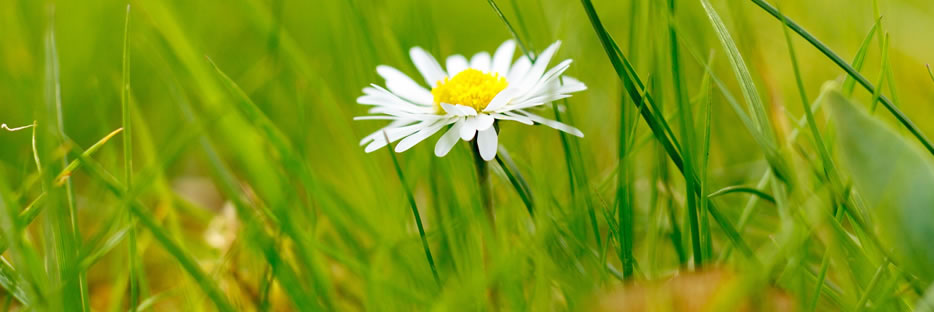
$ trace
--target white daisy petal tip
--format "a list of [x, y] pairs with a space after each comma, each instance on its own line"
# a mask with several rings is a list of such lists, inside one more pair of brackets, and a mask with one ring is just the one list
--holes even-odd
[[488, 161], [492, 160], [496, 155], [498, 143], [498, 139], [497, 134], [495, 129], [492, 127], [486, 130], [478, 132], [477, 137], [477, 142], [478, 148], [480, 155], [483, 160]]

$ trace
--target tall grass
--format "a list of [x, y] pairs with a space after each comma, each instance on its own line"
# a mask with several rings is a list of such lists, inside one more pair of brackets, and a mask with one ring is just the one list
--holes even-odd
[[[519, 0], [483, 1], [331, 1], [253, 0], [178, 2], [142, 0], [126, 2], [0, 2], [0, 200], [0, 304], [3, 310], [27, 311], [450, 310], [689, 310], [680, 304], [687, 299], [713, 311], [753, 310], [848, 311], [922, 311], [932, 294], [934, 250], [926, 245], [934, 230], [929, 189], [934, 186], [934, 145], [930, 141], [934, 72], [926, 65], [933, 46], [913, 30], [932, 28], [934, 7], [929, 1], [905, 0], [856, 3], [840, 0], [770, 3], [764, 0], [572, 1]], [[417, 77], [407, 49], [419, 45], [438, 58], [491, 50], [510, 37], [519, 43], [515, 57], [534, 60], [544, 46], [562, 39], [558, 58], [575, 60], [566, 75], [587, 83], [588, 90], [543, 106], [540, 113], [582, 129], [584, 138], [511, 122], [498, 122], [500, 144], [495, 161], [480, 161], [471, 143], [460, 143], [443, 159], [433, 156], [433, 137], [404, 153], [365, 153], [356, 143], [382, 124], [351, 120], [367, 110], [353, 101], [369, 83], [383, 84], [374, 67], [384, 63]], [[689, 295], [690, 289], [710, 290], [708, 295]]]

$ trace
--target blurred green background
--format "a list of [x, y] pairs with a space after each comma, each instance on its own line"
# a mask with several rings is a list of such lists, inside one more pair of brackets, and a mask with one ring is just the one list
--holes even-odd
[[[384, 63], [417, 78], [407, 50], [420, 45], [438, 58], [493, 50], [512, 35], [486, 1], [350, 0], [308, 1], [274, 0], [192, 1], [129, 1], [130, 108], [136, 199], [166, 233], [192, 258], [237, 309], [305, 310], [280, 283], [266, 287], [281, 266], [294, 271], [298, 286], [319, 308], [338, 310], [483, 310], [577, 310], [590, 308], [603, 291], [621, 283], [606, 266], [619, 267], [610, 235], [613, 221], [620, 115], [634, 112], [580, 2], [553, 0], [499, 0], [499, 7], [535, 52], [558, 40], [564, 41], [557, 58], [575, 60], [567, 73], [590, 87], [568, 99], [562, 119], [583, 131], [585, 138], [567, 138], [581, 168], [570, 178], [561, 136], [550, 128], [503, 123], [500, 138], [534, 193], [537, 212], [533, 219], [498, 166], [493, 177], [497, 232], [485, 227], [469, 145], [461, 143], [444, 159], [432, 154], [436, 136], [397, 156], [407, 184], [400, 183], [386, 148], [367, 155], [357, 141], [386, 123], [382, 121], [352, 121], [369, 108], [354, 102], [368, 83], [384, 84], [374, 69]], [[52, 144], [40, 157], [49, 164], [67, 154], [70, 159], [122, 125], [121, 90], [126, 1], [0, 1], [0, 121], [11, 127], [38, 123], [40, 145]], [[215, 309], [197, 281], [143, 226], [129, 239], [128, 205], [97, 176], [78, 169], [72, 176], [79, 259], [94, 259], [82, 271], [90, 311], [124, 310], [130, 305], [128, 240], [138, 241], [140, 300], [157, 310]], [[667, 237], [672, 228], [664, 212], [668, 204], [683, 218], [684, 182], [655, 145], [649, 130], [639, 121], [631, 164], [636, 258], [640, 280], [662, 279], [683, 268]], [[889, 37], [888, 55], [892, 77], [882, 90], [926, 133], [934, 133], [934, 84], [924, 64], [934, 61], [934, 1], [894, 0], [877, 3], [882, 28]], [[781, 23], [747, 0], [712, 1], [741, 51], [782, 138], [792, 126], [785, 113], [803, 116]], [[668, 55], [668, 25], [663, 2], [593, 0], [599, 15], [669, 118], [676, 115]], [[715, 86], [711, 94], [709, 183], [714, 190], [731, 185], [754, 185], [768, 166], [762, 153]], [[872, 0], [794, 0], [772, 3], [850, 62], [877, 19]], [[712, 60], [712, 71], [738, 99], [742, 94], [700, 1], [675, 1], [684, 86], [692, 99], [706, 92], [701, 87], [705, 74], [702, 61]], [[7, 209], [21, 209], [46, 190], [33, 160], [30, 130], [0, 133], [0, 172]], [[827, 80], [842, 80], [844, 72], [799, 37], [793, 36], [806, 92], [813, 99]], [[25, 245], [9, 249], [6, 258], [32, 249], [40, 259], [55, 255], [56, 219], [48, 215], [65, 201], [50, 201], [32, 224], [22, 229]], [[68, 281], [37, 283], [22, 265], [33, 266], [38, 273], [56, 270], [36, 263], [11, 261], [29, 287], [38, 310], [67, 306]], [[742, 237], [766, 258], [781, 218], [772, 206], [760, 202]], [[820, 309], [845, 310], [859, 301], [864, 286], [835, 261], [828, 275], [840, 286], [840, 300], [821, 299]], [[414, 193], [442, 279], [441, 288], [431, 279], [405, 193]], [[100, 168], [123, 181], [122, 133], [92, 156]], [[727, 239], [713, 227], [716, 266], [743, 270]], [[875, 84], [883, 64], [878, 32], [868, 50], [861, 72]], [[243, 102], [212, 66], [211, 61], [237, 84], [271, 123], [255, 120], [237, 104]], [[736, 223], [748, 195], [720, 198], [719, 209]], [[58, 144], [48, 125], [55, 125], [55, 89], [60, 91], [61, 121], [72, 144]], [[768, 281], [795, 295], [813, 290], [811, 280], [792, 285], [766, 271]], [[298, 162], [290, 161], [264, 126], [271, 124], [294, 151]], [[796, 254], [807, 266], [821, 267], [822, 246]], [[602, 241], [594, 241], [587, 209], [595, 209]], [[230, 200], [238, 197], [256, 217], [235, 213]], [[803, 158], [818, 162], [808, 137]], [[857, 87], [855, 99], [867, 104], [872, 95]], [[874, 115], [895, 126], [894, 117], [880, 109]], [[265, 252], [280, 253], [283, 263], [272, 262]], [[819, 111], [817, 120], [823, 130], [829, 116]], [[818, 168], [799, 165], [803, 176]], [[697, 125], [703, 120], [701, 108], [696, 107]], [[48, 71], [57, 61], [58, 75]]]

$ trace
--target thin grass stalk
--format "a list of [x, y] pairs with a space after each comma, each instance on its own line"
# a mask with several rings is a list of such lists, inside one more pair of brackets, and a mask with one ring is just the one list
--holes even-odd
[[876, 88], [872, 94], [871, 109], [870, 111], [874, 113], [878, 105], [879, 98], [881, 95], [882, 87], [882, 83], [886, 80], [887, 76], [886, 73], [890, 70], [888, 60], [889, 36], [886, 32], [882, 41], [882, 67], [880, 75], [876, 85], [881, 87]]
[[[618, 254], [622, 267], [622, 276], [627, 279], [632, 277], [634, 273], [633, 236], [633, 211], [632, 207], [631, 194], [629, 190], [630, 173], [627, 158], [629, 148], [628, 139], [630, 136], [630, 128], [627, 124], [627, 106], [622, 102], [620, 107], [619, 126], [618, 151], [617, 159], [618, 164], [616, 198], [617, 206], [617, 218], [616, 235], [619, 243]], [[621, 101], [626, 101], [625, 96], [621, 96]]]
[[[816, 120], [810, 107], [809, 102], [804, 85], [794, 47], [789, 33], [786, 27], [782, 27], [784, 36], [789, 49], [789, 53], [801, 102], [809, 129], [816, 145], [818, 149], [818, 153], [823, 163], [823, 169], [827, 179], [834, 183], [834, 188], [840, 187], [833, 181], [837, 181], [836, 176], [836, 170], [830, 157], [829, 152], [816, 124]], [[784, 15], [782, 15], [782, 20], [784, 23]]]
[[[127, 3], [125, 17], [123, 43], [121, 96], [122, 126], [123, 130], [124, 178], [127, 193], [132, 187], [133, 166], [131, 114], [129, 102], [130, 98], [130, 66], [129, 39], [128, 35], [129, 27], [130, 5]], [[130, 226], [128, 244], [129, 284], [130, 291], [129, 306], [129, 312], [135, 312], [139, 304], [139, 281], [137, 242], [135, 224], [135, 220], [127, 209], [127, 217]]]
[[[436, 283], [440, 286], [441, 282], [429, 247], [420, 215], [418, 211], [416, 202], [413, 195], [409, 189], [406, 182], [401, 168], [393, 150], [390, 145], [389, 153], [393, 162], [396, 173], [404, 190], [415, 220], [420, 237], [422, 246], [428, 263], [434, 279]], [[387, 142], [391, 142], [384, 130], [384, 136]]]
[[[881, 19], [877, 19], [868, 33], [861, 43], [859, 48], [851, 64], [854, 69], [858, 71], [861, 70], [868, 52], [870, 44], [881, 24]], [[841, 89], [844, 94], [848, 96], [852, 95], [853, 90], [856, 82], [853, 77], [847, 75], [844, 79], [843, 84]]]
[[[694, 128], [691, 108], [681, 81], [681, 74], [677, 35], [674, 24], [675, 5], [674, 0], [668, 0], [668, 16], [669, 53], [671, 64], [672, 80], [676, 101], [679, 107], [679, 116], [682, 138], [682, 158], [684, 162], [684, 171], [689, 172], [694, 172], [694, 163], [696, 159], [693, 155], [694, 140], [693, 135]], [[688, 214], [688, 221], [695, 269], [703, 267], [704, 261], [701, 245], [700, 230], [697, 200], [693, 190], [700, 187], [690, 175], [685, 177], [685, 191], [686, 207]]]

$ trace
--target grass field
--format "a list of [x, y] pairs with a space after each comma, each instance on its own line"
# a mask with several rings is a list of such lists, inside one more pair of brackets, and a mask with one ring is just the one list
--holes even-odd
[[[21, 311], [292, 311], [477, 311], [934, 311], [934, 143], [934, 74], [926, 64], [934, 61], [934, 2], [927, 0], [619, 0], [511, 0], [425, 1], [416, 0], [48, 1], [0, 0], [0, 167], [0, 308]], [[469, 142], [458, 142], [445, 157], [434, 156], [439, 133], [399, 154], [386, 147], [366, 154], [360, 140], [389, 123], [384, 120], [354, 120], [370, 107], [356, 103], [367, 85], [386, 85], [376, 66], [389, 65], [422, 82], [408, 51], [418, 45], [443, 63], [448, 55], [493, 51], [508, 38], [520, 43], [512, 60], [538, 57], [553, 41], [563, 42], [549, 66], [573, 59], [565, 75], [585, 83], [587, 90], [531, 110], [580, 129], [582, 138], [549, 128], [500, 120], [497, 158], [485, 163]]]

